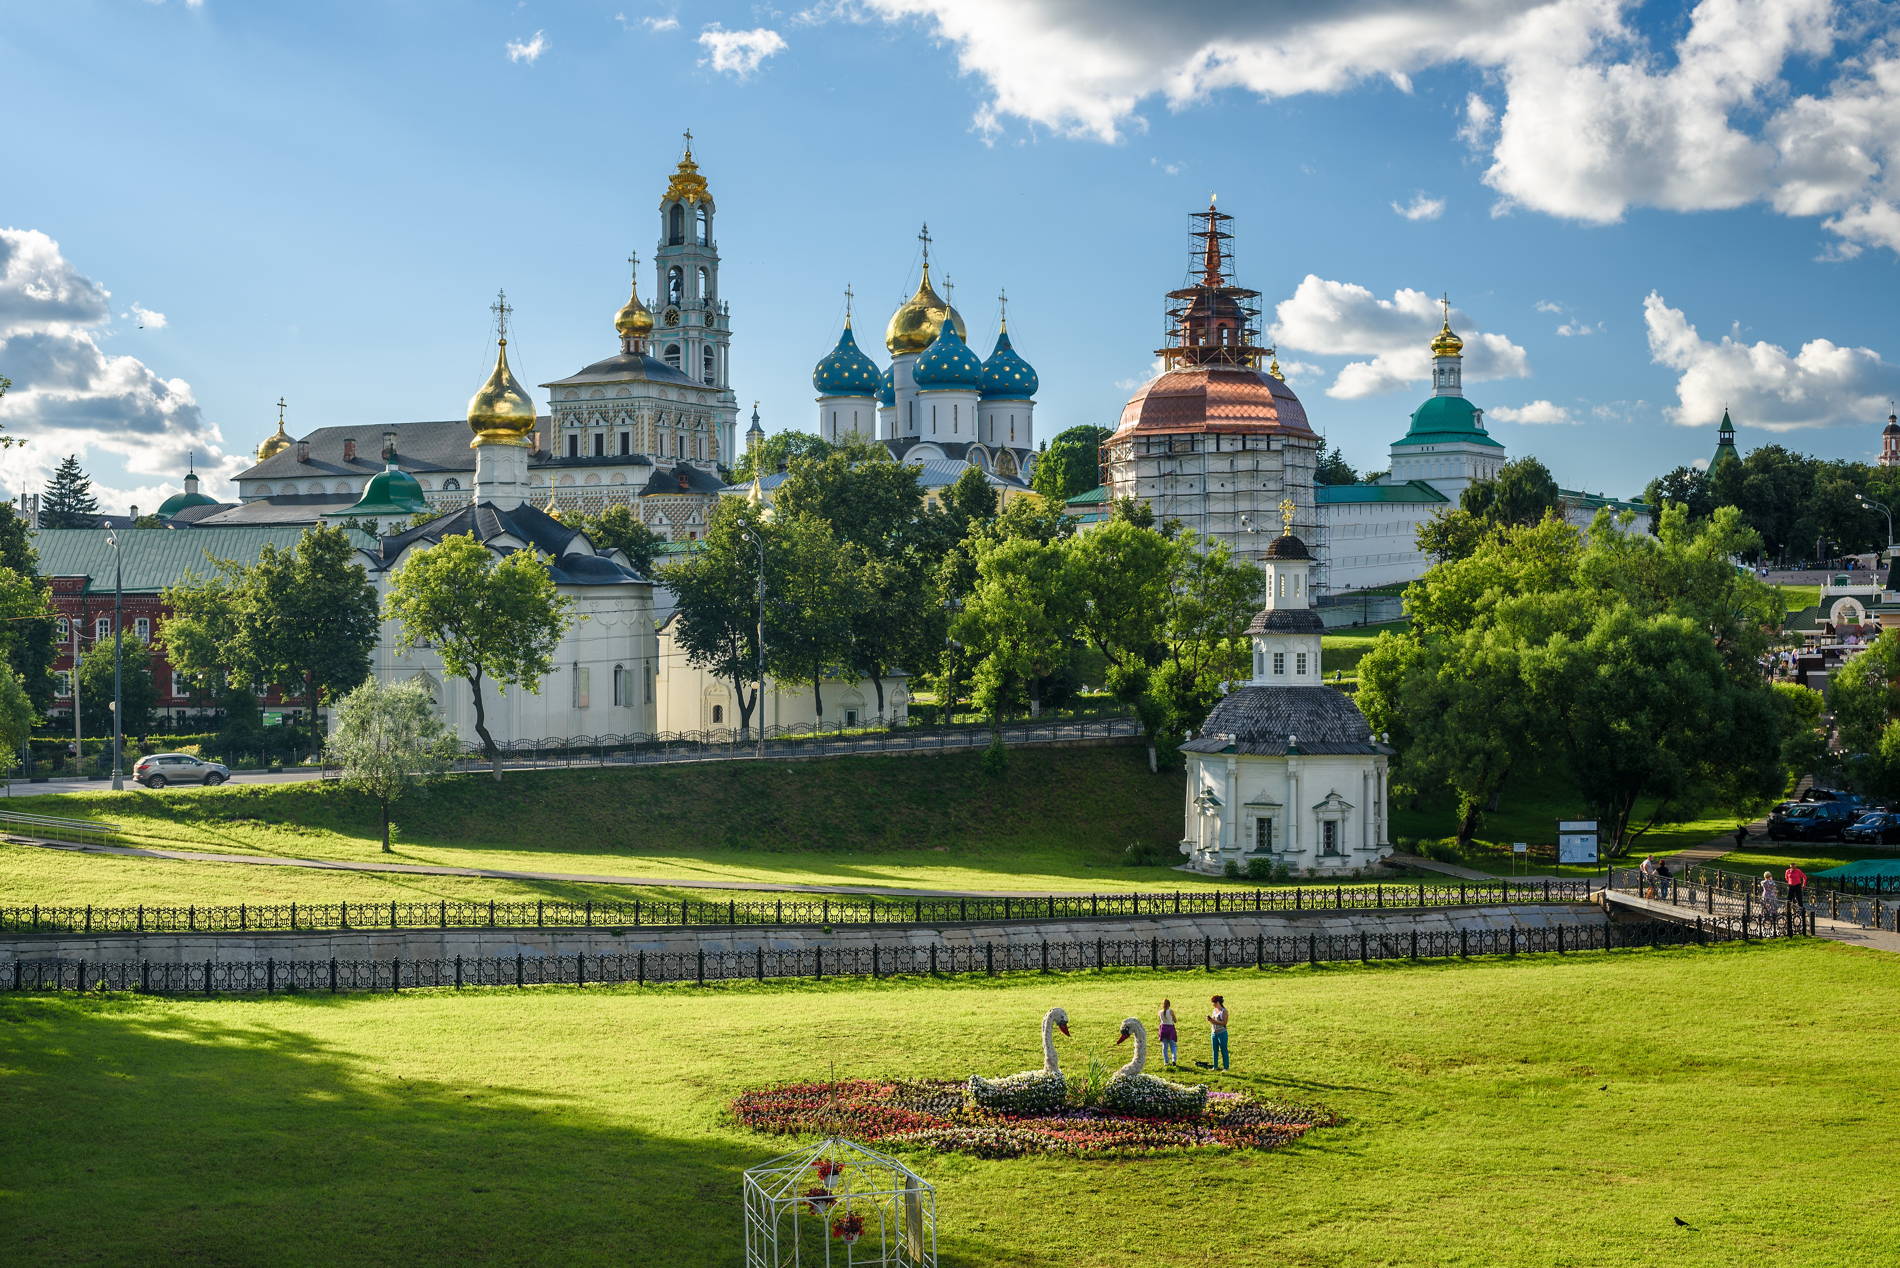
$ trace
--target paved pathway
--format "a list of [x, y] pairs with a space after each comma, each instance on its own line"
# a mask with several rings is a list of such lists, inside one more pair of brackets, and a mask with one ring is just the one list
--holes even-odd
[[[1900, 933], [1868, 929], [1848, 922], [1817, 916], [1815, 922], [1816, 936], [1823, 939], [1900, 954]], [[1628, 908], [1679, 920], [1692, 918], [1705, 909], [1697, 904], [1677, 904], [1620, 890], [1611, 892], [1611, 901]], [[1718, 896], [1717, 913], [1739, 917], [1743, 905], [1729, 896]]]

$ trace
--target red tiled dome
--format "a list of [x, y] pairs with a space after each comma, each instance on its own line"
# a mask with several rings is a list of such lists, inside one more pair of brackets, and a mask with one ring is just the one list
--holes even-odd
[[1289, 432], [1305, 436], [1314, 436], [1302, 404], [1284, 382], [1258, 370], [1237, 366], [1212, 364], [1185, 366], [1165, 372], [1138, 390], [1124, 407], [1116, 434], [1133, 431], [1168, 433], [1224, 432], [1229, 433]]

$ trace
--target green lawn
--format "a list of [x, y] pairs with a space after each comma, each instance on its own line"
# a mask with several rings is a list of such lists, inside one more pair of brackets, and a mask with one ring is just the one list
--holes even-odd
[[[395, 855], [380, 853], [374, 810], [365, 800], [336, 786], [311, 783], [12, 799], [10, 808], [24, 812], [104, 819], [123, 826], [146, 843], [217, 852], [743, 882], [1056, 892], [1117, 888], [1174, 888], [1209, 883], [1163, 866], [1128, 867], [1121, 859], [1130, 844], [1159, 845], [1172, 861], [1181, 830], [1182, 774], [1149, 774], [1142, 748], [1014, 749], [1005, 778], [984, 775], [977, 752], [511, 774], [498, 783], [477, 775], [447, 780], [400, 807]], [[271, 879], [280, 889], [328, 882], [306, 875]], [[16, 891], [4, 855], [0, 855], [0, 899]], [[441, 884], [410, 877], [403, 886]]]
[[1811, 874], [1860, 861], [1890, 859], [1900, 856], [1900, 846], [1857, 848], [1833, 842], [1771, 842], [1753, 837], [1746, 849], [1726, 854], [1714, 861], [1710, 866], [1758, 877], [1763, 870], [1772, 870], [1778, 882], [1784, 869], [1792, 864]]
[[[1106, 1056], [1122, 1015], [1150, 1017], [1164, 994], [1189, 1018], [1218, 989], [1234, 1008], [1236, 1072], [1216, 1084], [1329, 1105], [1346, 1120], [1278, 1153], [1097, 1160], [912, 1157], [938, 1189], [942, 1262], [966, 1268], [1203, 1268], [1207, 1265], [1856, 1265], [1893, 1261], [1894, 1087], [1900, 1084], [1900, 958], [1827, 944], [1798, 944], [1211, 975], [1139, 973], [765, 987], [497, 991], [331, 999], [0, 998], [0, 1155], [15, 1161], [0, 1185], [0, 1260], [12, 1263], [519, 1263], [733, 1265], [740, 1254], [739, 1172], [787, 1148], [732, 1125], [724, 1107], [741, 1088], [820, 1077], [998, 1074], [1033, 1063], [1036, 1018], [1057, 1001], [1073, 1019], [1065, 1064]], [[1184, 1049], [1198, 1053], [1205, 1029], [1185, 1025]]]

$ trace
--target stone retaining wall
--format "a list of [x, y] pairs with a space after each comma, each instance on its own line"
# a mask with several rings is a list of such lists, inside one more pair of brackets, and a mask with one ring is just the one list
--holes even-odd
[[905, 945], [1021, 945], [1102, 939], [1241, 938], [1369, 933], [1400, 936], [1468, 930], [1540, 929], [1604, 924], [1605, 913], [1592, 902], [1463, 907], [1402, 908], [1060, 921], [975, 922], [940, 925], [896, 924], [825, 929], [806, 926], [722, 926], [655, 928], [465, 929], [253, 933], [38, 935], [0, 937], [0, 963], [54, 958], [95, 963], [148, 961], [156, 965], [305, 960], [365, 960], [619, 954], [670, 952], [796, 951], [822, 945], [826, 951]]

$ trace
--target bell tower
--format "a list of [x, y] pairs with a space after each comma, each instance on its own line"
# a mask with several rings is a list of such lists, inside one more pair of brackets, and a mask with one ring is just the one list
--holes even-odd
[[657, 304], [650, 353], [694, 381], [718, 392], [714, 427], [718, 440], [718, 462], [728, 464], [735, 459], [736, 397], [730, 386], [729, 342], [730, 336], [729, 311], [719, 292], [719, 259], [714, 232], [715, 202], [693, 156], [691, 131], [685, 132], [682, 156], [660, 202], [660, 236], [656, 256]]

